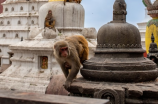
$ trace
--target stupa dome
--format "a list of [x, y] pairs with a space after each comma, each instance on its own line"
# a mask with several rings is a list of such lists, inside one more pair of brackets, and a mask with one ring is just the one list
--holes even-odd
[[97, 37], [99, 47], [112, 48], [116, 48], [114, 47], [121, 48], [141, 48], [141, 39], [139, 31], [135, 26], [128, 23], [109, 23], [104, 25], [99, 29], [98, 34], [98, 39]]
[[85, 12], [83, 6], [77, 3], [70, 2], [66, 2], [65, 6], [63, 1], [52, 1], [47, 3], [42, 6], [41, 7], [39, 11], [39, 26], [40, 28], [44, 28], [44, 24], [45, 18], [49, 10], [53, 11], [52, 12], [53, 18], [55, 21], [55, 27], [60, 31], [58, 32], [62, 31], [60, 32], [66, 31], [64, 32], [73, 31], [79, 31], [81, 32], [84, 27], [84, 18]]

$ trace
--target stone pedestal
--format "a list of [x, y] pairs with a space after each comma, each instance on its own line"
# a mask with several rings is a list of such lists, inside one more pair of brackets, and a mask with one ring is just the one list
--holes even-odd
[[157, 81], [153, 81], [158, 77], [158, 69], [156, 68], [156, 64], [152, 61], [148, 59], [143, 57], [144, 50], [142, 50], [140, 33], [136, 27], [126, 22], [126, 15], [127, 13], [126, 8], [126, 4], [124, 0], [115, 0], [114, 7], [113, 16], [113, 20], [109, 23], [102, 26], [99, 30], [97, 36], [97, 46], [94, 57], [91, 58], [83, 63], [83, 67], [80, 71], [83, 78], [76, 79], [67, 90], [72, 93], [73, 96], [84, 96], [103, 99], [109, 99], [111, 104], [158, 104], [157, 96], [158, 92], [157, 85]]
[[82, 78], [79, 78], [73, 82], [69, 91], [74, 93], [71, 93], [71, 96], [80, 96], [97, 98], [104, 99], [109, 99], [111, 102], [111, 104], [158, 104], [158, 82], [157, 80], [149, 82], [137, 83], [120, 83], [108, 82], [104, 82], [88, 81]]

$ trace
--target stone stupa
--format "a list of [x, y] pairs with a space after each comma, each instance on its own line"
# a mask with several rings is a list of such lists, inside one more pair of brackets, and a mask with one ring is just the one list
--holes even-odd
[[104, 99], [109, 99], [111, 102], [111, 104], [150, 104], [154, 101], [148, 99], [157, 99], [158, 97], [155, 96], [155, 94], [158, 94], [158, 90], [156, 87], [158, 84], [155, 80], [158, 75], [158, 69], [156, 68], [156, 64], [152, 61], [148, 59], [143, 57], [143, 53], [146, 51], [142, 49], [141, 43], [141, 39], [139, 31], [135, 26], [130, 24], [126, 22], [126, 15], [127, 13], [126, 8], [126, 4], [124, 0], [115, 0], [113, 8], [113, 20], [109, 23], [102, 26], [99, 30], [97, 36], [97, 46], [94, 57], [90, 58], [89, 60], [85, 61], [81, 70], [82, 77], [77, 79], [73, 82], [68, 90], [74, 96], [85, 96]]

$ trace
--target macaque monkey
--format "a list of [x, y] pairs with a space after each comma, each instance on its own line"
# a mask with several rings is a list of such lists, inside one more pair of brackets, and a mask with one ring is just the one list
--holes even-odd
[[49, 10], [47, 15], [45, 19], [45, 27], [49, 27], [47, 28], [55, 30], [55, 20], [53, 18], [52, 12], [53, 11]]
[[88, 44], [87, 40], [82, 36], [80, 35], [75, 35], [73, 36], [67, 37], [65, 40], [56, 42], [54, 45], [54, 55], [58, 63], [59, 63], [62, 70], [66, 78], [66, 81], [64, 85], [65, 88], [68, 89], [73, 80], [77, 75], [81, 66], [81, 63], [82, 65], [84, 61], [88, 59], [88, 55], [89, 51]]
[[64, 0], [64, 4], [65, 6], [65, 2], [72, 2], [81, 3], [82, 0]]

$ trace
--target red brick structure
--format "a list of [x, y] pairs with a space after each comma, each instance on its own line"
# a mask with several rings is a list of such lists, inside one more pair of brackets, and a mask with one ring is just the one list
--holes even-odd
[[3, 10], [3, 8], [1, 4], [2, 3], [6, 0], [0, 0], [0, 12], [1, 14]]

